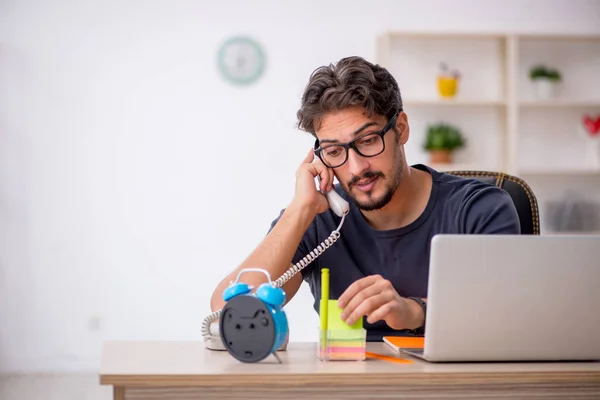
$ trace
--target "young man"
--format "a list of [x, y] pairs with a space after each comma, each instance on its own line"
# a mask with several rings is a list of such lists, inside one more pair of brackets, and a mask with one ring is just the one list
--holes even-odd
[[[381, 340], [381, 336], [421, 332], [425, 323], [430, 241], [437, 233], [484, 234], [517, 234], [521, 232], [518, 216], [509, 194], [495, 186], [438, 172], [424, 165], [407, 166], [403, 147], [409, 138], [409, 125], [397, 83], [388, 71], [359, 57], [341, 59], [336, 65], [322, 66], [313, 73], [303, 95], [301, 107], [297, 114], [300, 129], [310, 132], [316, 138], [315, 149], [311, 149], [297, 170], [295, 198], [273, 223], [267, 236], [239, 267], [225, 278], [214, 291], [211, 302], [213, 311], [223, 307], [222, 292], [243, 268], [260, 266], [268, 271], [273, 279], [278, 278], [290, 267], [312, 251], [338, 227], [340, 219], [331, 209], [325, 196], [315, 188], [315, 178], [319, 175], [321, 192], [335, 190], [352, 205], [340, 232], [340, 238], [319, 257], [284, 285], [288, 301], [294, 296], [304, 279], [308, 282], [314, 297], [314, 307], [317, 313], [320, 296], [320, 268], [327, 267], [330, 271], [330, 298], [337, 299], [347, 323], [352, 324], [363, 317], [369, 340]], [[264, 275], [246, 273], [244, 282], [257, 286], [265, 280]], [[334, 175], [340, 184], [333, 186]]]

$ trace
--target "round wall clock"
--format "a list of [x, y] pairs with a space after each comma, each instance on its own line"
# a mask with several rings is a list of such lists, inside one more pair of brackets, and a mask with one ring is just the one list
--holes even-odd
[[239, 36], [228, 39], [220, 48], [218, 54], [218, 66], [220, 71], [224, 78], [233, 83], [241, 85], [249, 84], [257, 80], [263, 73], [266, 64], [264, 52], [260, 44], [251, 38], [243, 36]]

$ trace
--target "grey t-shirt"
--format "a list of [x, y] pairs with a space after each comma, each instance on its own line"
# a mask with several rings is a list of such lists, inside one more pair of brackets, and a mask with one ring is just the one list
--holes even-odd
[[[503, 189], [472, 179], [466, 179], [439, 172], [423, 165], [412, 166], [432, 174], [432, 187], [429, 200], [424, 211], [415, 221], [404, 227], [398, 229], [379, 231], [369, 226], [359, 209], [350, 201], [350, 210], [340, 231], [340, 238], [320, 256], [301, 271], [303, 278], [309, 285], [314, 297], [313, 309], [319, 313], [321, 267], [330, 269], [330, 299], [336, 299], [355, 281], [370, 275], [378, 274], [390, 281], [400, 296], [427, 298], [430, 245], [433, 236], [442, 233], [465, 234], [520, 234], [520, 225], [518, 215], [510, 196]], [[301, 240], [292, 262], [296, 263], [326, 239], [339, 224], [340, 218], [329, 210], [316, 216]], [[370, 325], [364, 317], [363, 322], [369, 342], [390, 335], [405, 335], [406, 331], [393, 331], [383, 320]], [[347, 194], [337, 186], [335, 190], [348, 200]], [[280, 214], [271, 227], [279, 220]]]

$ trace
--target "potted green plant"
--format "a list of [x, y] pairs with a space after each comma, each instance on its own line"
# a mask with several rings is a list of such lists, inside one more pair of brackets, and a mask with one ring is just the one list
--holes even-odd
[[539, 99], [547, 99], [555, 96], [556, 92], [556, 86], [561, 82], [562, 78], [561, 74], [557, 69], [548, 67], [544, 65], [535, 65], [530, 70], [529, 76], [534, 85], [536, 97]]
[[446, 123], [439, 123], [428, 126], [425, 140], [423, 146], [425, 150], [429, 152], [430, 158], [430, 162], [433, 164], [449, 164], [452, 160], [452, 152], [466, 146], [466, 141], [462, 133], [458, 128]]

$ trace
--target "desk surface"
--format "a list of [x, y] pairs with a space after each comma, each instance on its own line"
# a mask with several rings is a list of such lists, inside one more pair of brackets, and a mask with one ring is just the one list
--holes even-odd
[[486, 384], [498, 385], [526, 383], [539, 385], [552, 384], [600, 384], [600, 362], [544, 363], [430, 363], [396, 353], [384, 343], [369, 343], [367, 351], [410, 358], [413, 364], [399, 364], [381, 360], [321, 362], [317, 358], [316, 343], [289, 343], [287, 351], [277, 352], [282, 361], [280, 365], [272, 355], [259, 363], [249, 364], [241, 363], [224, 351], [205, 350], [203, 342], [194, 342], [106, 342], [103, 350], [100, 377], [102, 384], [124, 387], [181, 386], [239, 387], [280, 386], [315, 385], [319, 386], [336, 385], [364, 386], [398, 384], [418, 385], [423, 384], [479, 385]]

